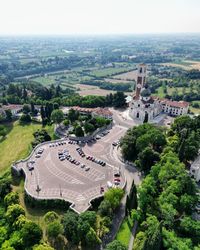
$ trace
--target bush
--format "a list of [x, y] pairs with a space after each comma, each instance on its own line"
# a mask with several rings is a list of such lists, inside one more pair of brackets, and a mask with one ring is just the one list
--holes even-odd
[[32, 147], [34, 147], [32, 148], [37, 147], [35, 146], [43, 142], [47, 141], [51, 141], [51, 137], [50, 136], [45, 129], [40, 130], [36, 131], [33, 135], [35, 139], [32, 143]]
[[0, 177], [0, 200], [4, 198], [4, 196], [10, 192], [11, 190], [11, 177], [8, 171], [7, 173], [6, 173]]
[[16, 192], [11, 192], [7, 194], [4, 199], [4, 203], [6, 207], [7, 207], [14, 204], [18, 204], [19, 202], [19, 194]]
[[23, 114], [20, 118], [20, 123], [30, 123], [31, 121], [31, 116], [28, 114]]
[[104, 198], [105, 200], [109, 201], [113, 210], [117, 208], [120, 204], [122, 198], [124, 194], [124, 190], [119, 188], [112, 188], [110, 189], [105, 193]]

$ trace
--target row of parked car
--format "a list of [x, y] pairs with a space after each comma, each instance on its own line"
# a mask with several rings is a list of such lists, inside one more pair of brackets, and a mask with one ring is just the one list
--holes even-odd
[[105, 166], [106, 164], [104, 161], [96, 159], [95, 157], [91, 156], [87, 156], [86, 159], [96, 163], [102, 166]]
[[58, 152], [58, 156], [60, 160], [61, 161], [62, 161], [66, 159], [73, 164], [78, 165], [76, 166], [80, 165], [81, 168], [85, 169], [85, 171], [89, 171], [90, 169], [91, 168], [87, 166], [83, 164], [82, 164], [77, 160], [72, 157], [71, 156], [68, 150], [66, 149], [62, 150], [64, 151], [60, 151]]
[[83, 148], [78, 147], [77, 149], [76, 147], [76, 150], [79, 154], [81, 157], [85, 157], [85, 155], [87, 160], [91, 160], [91, 161], [101, 165], [103, 166], [107, 165], [106, 164], [104, 161], [96, 159], [95, 157], [91, 156], [86, 156], [82, 149]]
[[66, 143], [65, 141], [61, 142], [57, 142], [49, 144], [49, 147], [55, 147], [63, 145], [67, 144]]
[[77, 141], [69, 140], [68, 143], [71, 144], [75, 144], [73, 145], [78, 144], [83, 144], [94, 143], [98, 140], [101, 139], [101, 138], [109, 133], [109, 130], [105, 130], [107, 131], [103, 131], [101, 134], [97, 135], [94, 137], [90, 139], [81, 141]]
[[85, 157], [85, 155], [82, 149], [83, 148], [76, 148], [76, 150], [81, 157]]

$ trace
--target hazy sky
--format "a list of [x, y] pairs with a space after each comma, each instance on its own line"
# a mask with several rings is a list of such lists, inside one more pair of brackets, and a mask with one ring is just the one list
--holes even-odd
[[200, 32], [200, 0], [0, 0], [0, 34], [76, 34], [99, 34], [138, 33], [161, 33], [184, 32]]

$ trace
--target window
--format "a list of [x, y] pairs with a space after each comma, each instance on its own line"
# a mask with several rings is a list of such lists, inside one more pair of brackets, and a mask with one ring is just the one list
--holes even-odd
[[140, 68], [140, 73], [142, 73], [142, 68]]
[[139, 118], [139, 113], [138, 111], [136, 118]]

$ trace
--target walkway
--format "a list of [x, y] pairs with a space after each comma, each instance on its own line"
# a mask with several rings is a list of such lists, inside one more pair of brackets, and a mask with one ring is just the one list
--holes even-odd
[[138, 221], [135, 221], [134, 226], [132, 229], [131, 236], [129, 243], [129, 245], [128, 250], [132, 250], [133, 249], [133, 245], [134, 241], [137, 228], [138, 224]]

